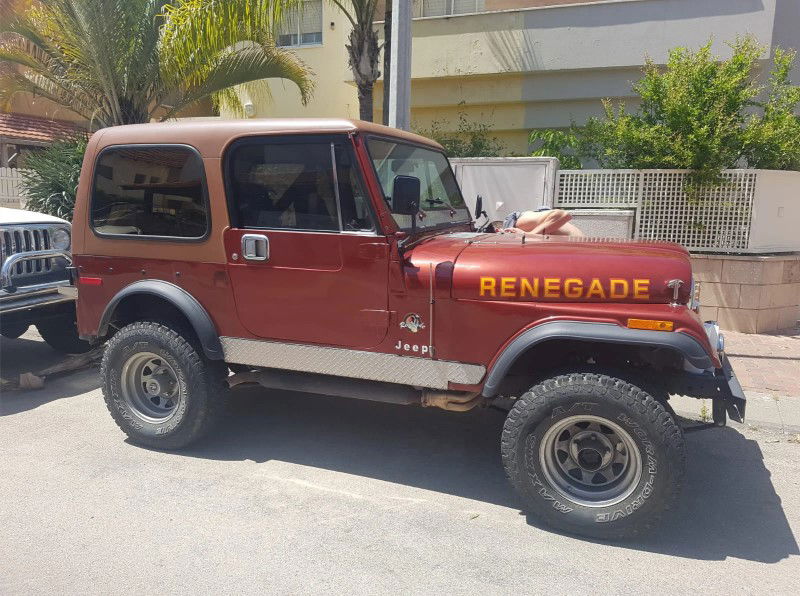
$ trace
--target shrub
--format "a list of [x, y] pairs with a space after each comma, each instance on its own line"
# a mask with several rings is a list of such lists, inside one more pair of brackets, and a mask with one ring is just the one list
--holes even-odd
[[582, 151], [578, 148], [581, 141], [580, 136], [570, 131], [556, 130], [542, 130], [540, 131], [534, 131], [531, 135], [531, 142], [541, 141], [539, 148], [533, 151], [530, 155], [534, 156], [555, 157], [559, 159], [560, 167], [566, 169], [579, 169], [583, 166], [578, 155]]
[[744, 37], [732, 44], [733, 54], [728, 60], [720, 60], [711, 54], [711, 41], [694, 53], [682, 47], [671, 50], [665, 70], [648, 59], [643, 70], [643, 78], [632, 86], [642, 102], [636, 112], [628, 112], [624, 105], [603, 100], [604, 117], [589, 119], [583, 127], [573, 126], [567, 131], [532, 131], [531, 142], [542, 145], [534, 154], [540, 155], [544, 149], [567, 157], [572, 166], [594, 162], [604, 168], [674, 168], [695, 170], [695, 182], [717, 182], [722, 169], [740, 166], [776, 169], [800, 169], [800, 121], [795, 111], [800, 101], [800, 88], [791, 84], [789, 77], [795, 58], [794, 51], [775, 50], [773, 67], [765, 87], [757, 82], [758, 62], [763, 50], [752, 37]]
[[[447, 155], [451, 157], [495, 157], [507, 154], [503, 143], [496, 137], [491, 135], [491, 127], [488, 123], [470, 121], [462, 107], [458, 114], [458, 124], [454, 133], [448, 120], [434, 120], [428, 130], [419, 130], [418, 134], [433, 139], [443, 146]], [[458, 105], [463, 106], [463, 101]]]
[[27, 199], [26, 209], [44, 213], [71, 220], [74, 207], [79, 176], [87, 141], [83, 136], [59, 141], [44, 149], [26, 156], [25, 168], [22, 172], [22, 187]]

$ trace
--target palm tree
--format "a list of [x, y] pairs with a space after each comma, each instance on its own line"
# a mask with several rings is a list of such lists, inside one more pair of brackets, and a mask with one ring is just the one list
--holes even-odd
[[352, 29], [349, 35], [349, 42], [346, 46], [349, 64], [358, 90], [359, 109], [360, 119], [369, 121], [373, 121], [373, 88], [376, 80], [380, 77], [379, 62], [381, 48], [373, 25], [377, 0], [331, 0], [347, 17], [351, 24]]
[[296, 56], [275, 46], [274, 32], [286, 13], [300, 0], [17, 0], [13, 10], [0, 11], [0, 103], [7, 104], [15, 93], [28, 93], [46, 98], [91, 121], [97, 127], [168, 119], [200, 100], [212, 98], [218, 106], [243, 111], [235, 89], [243, 85], [266, 94], [266, 78], [284, 78], [297, 84], [305, 105], [313, 88], [310, 71]]

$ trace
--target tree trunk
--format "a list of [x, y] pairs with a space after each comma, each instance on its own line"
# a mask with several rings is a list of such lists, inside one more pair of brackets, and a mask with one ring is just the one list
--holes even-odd
[[392, 0], [386, 0], [385, 9], [384, 25], [383, 64], [383, 96], [382, 109], [383, 107], [382, 121], [384, 125], [388, 125], [389, 119], [389, 100], [390, 76], [391, 48]]
[[367, 22], [358, 24], [349, 34], [349, 43], [345, 45], [348, 53], [348, 61], [358, 90], [359, 108], [360, 119], [370, 122], [374, 120], [373, 105], [373, 89], [375, 81], [380, 77], [379, 63], [380, 59], [380, 48], [377, 37], [372, 24], [372, 14]]
[[373, 91], [373, 84], [367, 85], [359, 85], [358, 88], [359, 112], [359, 116], [361, 120], [372, 122], [374, 118]]

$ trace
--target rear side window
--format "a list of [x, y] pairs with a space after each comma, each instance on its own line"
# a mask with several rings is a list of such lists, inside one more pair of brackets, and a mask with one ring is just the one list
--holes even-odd
[[199, 239], [207, 234], [209, 227], [206, 185], [202, 160], [195, 150], [186, 146], [165, 145], [161, 146], [129, 146], [108, 148], [102, 152], [96, 165], [91, 208], [92, 227], [99, 235], [150, 236], [187, 239]]

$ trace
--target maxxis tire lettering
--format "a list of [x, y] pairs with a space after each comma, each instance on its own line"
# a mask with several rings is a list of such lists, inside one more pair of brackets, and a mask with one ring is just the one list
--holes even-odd
[[648, 477], [639, 493], [632, 501], [623, 508], [618, 508], [613, 511], [597, 514], [595, 520], [598, 523], [604, 523], [616, 520], [629, 515], [638, 510], [651, 495], [657, 471], [657, 461], [655, 455], [655, 448], [646, 433], [639, 424], [632, 420], [625, 414], [620, 414], [617, 419], [631, 428], [632, 431], [637, 435], [644, 445], [647, 459], [646, 464]]
[[[561, 513], [568, 513], [574, 510], [568, 505], [561, 502], [549, 491], [548, 491], [546, 486], [540, 479], [538, 474], [532, 470], [532, 466], [528, 465], [528, 472], [533, 488], [541, 498], [552, 503], [552, 508]], [[535, 442], [535, 437], [529, 436], [527, 440], [530, 443]], [[531, 453], [533, 449], [529, 449], [530, 445], [526, 446], [526, 453]]]

